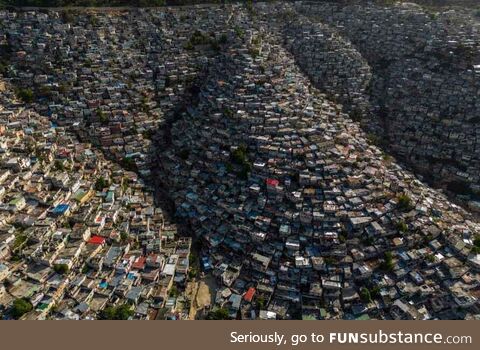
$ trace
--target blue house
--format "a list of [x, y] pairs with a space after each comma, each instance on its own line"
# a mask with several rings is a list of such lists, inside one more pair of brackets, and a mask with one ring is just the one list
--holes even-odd
[[53, 214], [56, 216], [60, 216], [68, 214], [70, 207], [68, 204], [58, 204], [53, 210]]

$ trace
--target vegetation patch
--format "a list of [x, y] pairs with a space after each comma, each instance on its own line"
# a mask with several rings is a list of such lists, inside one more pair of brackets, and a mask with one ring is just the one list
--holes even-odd
[[406, 194], [401, 194], [398, 198], [398, 205], [397, 203], [398, 208], [402, 211], [408, 211], [414, 208], [413, 207], [413, 206], [411, 198]]
[[225, 308], [218, 308], [218, 309], [211, 311], [207, 314], [206, 319], [207, 320], [226, 320], [230, 319], [229, 315], [229, 311]]
[[12, 317], [16, 319], [20, 319], [23, 315], [29, 312], [33, 309], [33, 306], [29, 300], [25, 298], [19, 298], [14, 301], [10, 312]]
[[32, 103], [34, 99], [34, 95], [32, 90], [31, 89], [19, 88], [17, 89], [16, 89], [15, 93], [18, 99], [19, 99], [25, 103]]
[[129, 304], [123, 304], [119, 306], [110, 306], [101, 311], [100, 315], [100, 319], [103, 320], [127, 320], [134, 315], [134, 312]]

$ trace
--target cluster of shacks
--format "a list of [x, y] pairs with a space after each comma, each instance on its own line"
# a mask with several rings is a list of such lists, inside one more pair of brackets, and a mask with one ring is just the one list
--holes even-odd
[[[442, 192], [434, 190], [379, 148], [384, 130], [391, 141], [389, 148], [424, 174], [428, 171], [458, 193], [461, 188], [473, 208], [478, 184], [478, 128], [471, 127], [477, 112], [478, 79], [469, 54], [476, 46], [474, 25], [454, 11], [433, 16], [411, 5], [393, 7], [357, 6], [338, 8], [333, 5], [304, 3], [293, 5], [217, 6], [89, 12], [1, 12], [0, 42], [2, 46], [0, 94], [0, 313], [7, 319], [16, 300], [27, 300], [33, 308], [23, 318], [79, 319], [105, 317], [126, 305], [130, 318], [193, 318], [202, 307], [225, 308], [230, 318], [379, 319], [450, 319], [478, 317], [480, 226], [470, 212], [450, 202]], [[211, 302], [200, 302], [199, 269], [210, 285]], [[180, 226], [198, 242], [191, 255], [192, 239], [176, 234]]]

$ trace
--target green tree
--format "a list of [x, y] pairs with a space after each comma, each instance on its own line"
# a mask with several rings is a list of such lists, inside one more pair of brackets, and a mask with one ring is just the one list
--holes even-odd
[[245, 145], [239, 145], [232, 153], [232, 158], [235, 163], [239, 164], [243, 164], [247, 159], [247, 149]]
[[380, 267], [382, 270], [390, 272], [393, 271], [394, 267], [393, 256], [391, 252], [386, 252], [384, 255], [384, 260], [381, 264]]
[[111, 306], [107, 307], [103, 310], [101, 312], [99, 316], [99, 319], [104, 320], [127, 320], [131, 317], [133, 316], [134, 312], [129, 304], [123, 304], [115, 307]]
[[218, 309], [211, 311], [207, 314], [206, 319], [207, 320], [226, 320], [230, 319], [229, 315], [229, 311], [225, 308], [218, 308]]
[[335, 258], [331, 257], [326, 257], [325, 256], [324, 261], [327, 265], [335, 265], [337, 261], [336, 260]]
[[408, 228], [407, 224], [403, 221], [398, 221], [396, 225], [397, 229], [401, 232], [407, 232]]
[[127, 241], [129, 236], [126, 232], [122, 231], [120, 234], [121, 241], [123, 242]]
[[379, 286], [377, 285], [374, 286], [374, 287], [370, 289], [370, 293], [372, 298], [376, 298], [380, 296], [380, 290], [381, 290]]
[[253, 0], [247, 0], [245, 4], [247, 11], [250, 15], [254, 15], [255, 13], [253, 5]]
[[24, 245], [24, 244], [28, 239], [28, 237], [24, 234], [20, 234], [16, 236], [13, 245], [13, 250], [17, 249], [22, 246]]
[[476, 235], [474, 238], [473, 242], [473, 246], [471, 252], [473, 254], [480, 254], [480, 235]]
[[62, 275], [67, 273], [69, 269], [67, 264], [57, 264], [55, 265], [54, 266], [54, 271], [57, 273]]
[[25, 314], [29, 312], [33, 309], [33, 306], [29, 300], [24, 298], [19, 298], [14, 301], [12, 306], [11, 313], [12, 317], [16, 318], [14, 319], [18, 319], [20, 318]]
[[107, 114], [106, 116], [105, 112], [100, 109], [97, 109], [96, 113], [98, 118], [99, 118], [100, 123], [104, 126], [108, 125], [109, 120]]
[[169, 292], [169, 296], [171, 297], [175, 297], [176, 298], [180, 294], [176, 286], [175, 285], [173, 286], [172, 287]]
[[132, 171], [136, 171], [137, 169], [136, 163], [135, 162], [133, 158], [129, 157], [124, 157], [121, 162], [121, 165], [126, 169]]
[[[9, 65], [8, 62], [1, 60], [0, 61], [0, 74], [6, 74], [8, 70]], [[1, 4], [0, 7], [1, 9]]]
[[[189, 41], [184, 44], [184, 49], [190, 51], [194, 50], [194, 45]], [[168, 85], [166, 80], [165, 85], [167, 87], [169, 86], [169, 82]]]
[[371, 294], [368, 288], [364, 287], [363, 286], [360, 290], [360, 296], [362, 300], [362, 301], [367, 303], [371, 301], [372, 299]]
[[56, 160], [54, 163], [54, 167], [55, 169], [60, 171], [64, 171], [65, 169], [63, 162], [59, 161], [61, 160]]
[[106, 307], [105, 309], [101, 311], [100, 316], [99, 318], [102, 320], [114, 320], [116, 319], [116, 315], [115, 308], [110, 306], [111, 307]]
[[265, 306], [265, 298], [262, 296], [260, 296], [256, 298], [256, 303], [258, 306], [260, 310], [264, 308]]
[[24, 89], [20, 88], [16, 90], [16, 96], [21, 100], [26, 103], [32, 103], [34, 99], [34, 95], [32, 90], [30, 89]]
[[236, 35], [241, 39], [245, 36], [245, 33], [242, 28], [238, 27], [240, 26], [235, 26], [234, 29]]
[[412, 201], [410, 197], [406, 194], [401, 194], [398, 198], [398, 208], [403, 211], [407, 211], [412, 209]]
[[232, 162], [238, 165], [240, 165], [240, 169], [237, 174], [238, 177], [245, 180], [248, 178], [248, 175], [252, 168], [252, 166], [248, 159], [247, 154], [247, 147], [243, 144], [239, 146], [232, 152], [231, 157]]
[[189, 269], [188, 276], [190, 280], [195, 279], [198, 274], [198, 270], [194, 267], [192, 267]]
[[476, 235], [473, 241], [474, 246], [479, 247], [480, 247], [480, 235]]
[[95, 185], [95, 189], [98, 191], [102, 191], [105, 188], [109, 186], [109, 184], [107, 180], [103, 177], [99, 177], [96, 181]]
[[133, 316], [134, 313], [130, 306], [131, 305], [125, 304], [118, 306], [115, 311], [115, 313], [116, 319], [121, 320], [126, 320], [132, 316]]

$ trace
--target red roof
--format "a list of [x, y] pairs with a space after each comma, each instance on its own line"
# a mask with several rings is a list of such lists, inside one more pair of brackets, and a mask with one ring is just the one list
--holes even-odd
[[103, 244], [105, 242], [105, 238], [98, 236], [92, 236], [88, 242], [88, 243], [95, 244]]
[[142, 257], [144, 256], [140, 257], [133, 263], [132, 268], [135, 269], [144, 269], [145, 267], [146, 259], [147, 261], [146, 257]]
[[256, 291], [255, 288], [251, 287], [250, 287], [244, 296], [244, 300], [248, 302], [251, 302], [254, 295]]
[[266, 180], [266, 182], [267, 186], [271, 186], [275, 187], [279, 185], [279, 181], [275, 179], [270, 179], [270, 178]]

